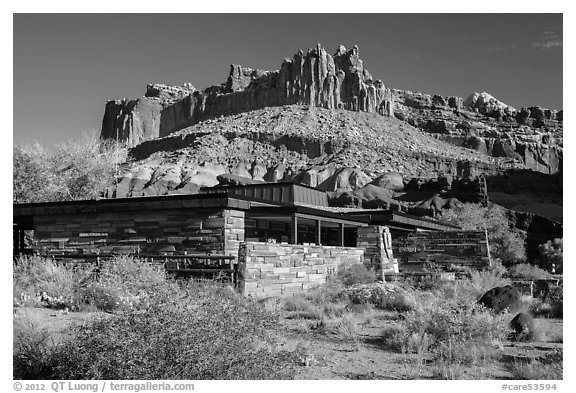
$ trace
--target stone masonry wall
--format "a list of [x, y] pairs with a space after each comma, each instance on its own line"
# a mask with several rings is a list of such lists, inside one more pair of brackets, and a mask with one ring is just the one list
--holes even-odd
[[208, 253], [238, 256], [239, 245], [244, 239], [244, 212], [240, 211], [217, 209], [173, 209], [169, 210], [150, 210], [100, 213], [70, 214], [57, 216], [51, 215], [35, 217], [34, 248], [38, 251], [101, 253], [151, 253], [174, 252], [178, 254]]
[[239, 288], [246, 295], [258, 298], [292, 294], [326, 282], [327, 277], [337, 271], [339, 264], [357, 264], [363, 262], [363, 250], [354, 248], [327, 246], [279, 244], [259, 242], [245, 242], [240, 245], [239, 260]]
[[398, 264], [397, 260], [393, 258], [392, 247], [392, 240], [390, 232], [388, 228], [383, 226], [372, 226], [358, 227], [357, 243], [357, 247], [364, 250], [364, 263], [366, 267], [373, 268], [383, 280], [385, 273], [398, 273]]

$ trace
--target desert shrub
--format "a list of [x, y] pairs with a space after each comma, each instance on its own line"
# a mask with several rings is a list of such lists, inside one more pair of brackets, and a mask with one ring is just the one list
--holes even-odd
[[539, 245], [539, 251], [543, 259], [544, 265], [550, 268], [554, 267], [555, 271], [558, 273], [562, 273], [563, 269], [563, 238], [557, 238], [552, 241], [549, 241], [543, 244]]
[[39, 305], [57, 308], [68, 308], [74, 311], [80, 310], [88, 306], [94, 306], [101, 310], [112, 311], [133, 308], [144, 308], [148, 306], [151, 294], [160, 291], [164, 291], [175, 283], [170, 283], [163, 268], [159, 266], [153, 266], [130, 257], [120, 256], [104, 263], [96, 277], [93, 266], [73, 266], [69, 264], [58, 263], [50, 259], [35, 256], [20, 258], [14, 266], [13, 278], [15, 303], [20, 305], [23, 301], [28, 305]]
[[290, 377], [295, 363], [294, 354], [279, 349], [275, 329], [277, 317], [260, 306], [215, 284], [194, 283], [179, 289], [178, 296], [153, 295], [150, 299], [150, 307], [147, 312], [132, 310], [122, 312], [104, 320], [97, 320], [79, 328], [74, 339], [58, 349], [53, 356], [54, 372], [50, 379], [280, 379]]
[[475, 302], [490, 289], [507, 285], [512, 282], [504, 276], [505, 270], [498, 269], [475, 270], [469, 269], [467, 278], [460, 279], [446, 282], [433, 293], [438, 297], [449, 300], [465, 300], [471, 302]]
[[149, 297], [157, 291], [168, 286], [165, 270], [160, 266], [154, 266], [129, 256], [118, 256], [102, 264], [98, 277], [85, 285], [81, 290], [79, 295], [83, 303], [94, 305], [99, 309], [106, 311], [110, 311], [134, 308], [146, 308], [149, 304]]
[[123, 146], [99, 140], [98, 136], [85, 136], [79, 140], [66, 142], [46, 147], [39, 144], [24, 145], [13, 147], [13, 201], [18, 203], [84, 199], [91, 199], [101, 196], [107, 187], [113, 183], [118, 165], [127, 161], [127, 149]]
[[401, 351], [406, 344], [406, 338], [403, 326], [398, 324], [391, 324], [382, 329], [380, 336], [381, 341], [386, 347], [394, 350]]
[[348, 296], [352, 303], [361, 304], [370, 304], [380, 309], [388, 310], [405, 311], [412, 309], [417, 305], [413, 295], [397, 285], [384, 283], [374, 283], [372, 284], [356, 285], [351, 287], [347, 290]]
[[40, 304], [58, 308], [67, 308], [74, 310], [81, 308], [81, 301], [79, 295], [83, 286], [89, 281], [92, 271], [92, 267], [75, 267], [68, 264], [60, 264], [51, 259], [34, 256], [29, 257], [23, 256], [13, 265], [13, 280], [15, 301], [28, 299], [28, 304]]
[[342, 265], [338, 268], [337, 277], [345, 286], [350, 286], [358, 284], [366, 284], [374, 282], [377, 280], [374, 270], [366, 268], [363, 264], [352, 264], [350, 265]]
[[335, 303], [344, 301], [344, 302], [348, 301], [348, 297], [346, 289], [342, 283], [338, 280], [333, 278], [329, 278], [326, 282], [322, 284], [310, 289], [304, 293], [304, 297], [309, 300], [315, 304]]
[[510, 277], [530, 280], [543, 279], [551, 278], [551, 274], [535, 265], [529, 264], [520, 264], [512, 266], [508, 269], [508, 274]]
[[405, 314], [405, 318], [400, 331], [388, 335], [388, 344], [395, 347], [400, 347], [405, 352], [428, 353], [432, 355], [436, 362], [443, 362], [450, 365], [480, 365], [497, 356], [499, 346], [508, 333], [507, 316], [501, 315], [494, 315], [474, 302], [459, 300], [451, 300], [439, 299]]
[[550, 316], [554, 318], [563, 318], [563, 286], [554, 286], [551, 287], [547, 297], [546, 296], [546, 301], [550, 304], [552, 308]]
[[44, 376], [49, 375], [53, 372], [52, 355], [54, 344], [49, 330], [39, 328], [29, 319], [23, 320], [15, 320], [13, 326], [13, 377], [16, 379], [43, 379]]
[[515, 228], [506, 215], [506, 211], [503, 207], [493, 204], [488, 207], [484, 207], [478, 204], [466, 203], [461, 206], [445, 211], [440, 219], [444, 222], [459, 225], [464, 230], [482, 231], [487, 230], [491, 256], [501, 260], [506, 266], [522, 262], [526, 260], [525, 241], [525, 233]]
[[513, 375], [513, 379], [522, 380], [563, 380], [563, 352], [559, 350], [551, 353], [541, 359], [525, 361], [514, 361], [511, 365], [511, 371]]

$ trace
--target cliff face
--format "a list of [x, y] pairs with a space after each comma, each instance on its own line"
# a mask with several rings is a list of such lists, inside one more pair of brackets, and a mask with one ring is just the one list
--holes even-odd
[[395, 116], [424, 131], [433, 135], [439, 139], [454, 145], [475, 150], [480, 154], [507, 159], [521, 163], [533, 170], [548, 174], [561, 173], [563, 157], [563, 113], [541, 108], [536, 106], [517, 110], [503, 103], [486, 93], [474, 93], [465, 100], [458, 97], [447, 97], [395, 90]]
[[305, 53], [300, 50], [290, 59], [284, 59], [279, 71], [261, 71], [232, 64], [228, 80], [220, 86], [213, 86], [199, 92], [189, 84], [182, 87], [174, 87], [162, 85], [149, 85], [145, 96], [136, 100], [109, 101], [106, 106], [102, 127], [101, 137], [105, 139], [117, 139], [127, 142], [131, 148], [144, 141], [164, 136], [208, 118], [244, 112], [267, 107], [297, 104], [330, 109], [345, 109], [354, 111], [373, 112], [388, 116], [393, 116], [394, 108], [392, 93], [380, 80], [374, 80], [359, 57], [357, 46], [348, 51], [341, 45], [333, 56], [329, 55], [319, 44]]

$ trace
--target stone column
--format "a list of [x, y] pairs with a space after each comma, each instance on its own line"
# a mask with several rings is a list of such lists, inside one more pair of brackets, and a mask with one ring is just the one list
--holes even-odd
[[377, 273], [379, 278], [383, 280], [386, 272], [391, 273], [398, 273], [398, 262], [393, 258], [390, 232], [387, 227], [375, 225], [371, 225], [358, 228], [357, 247], [364, 249], [364, 263], [366, 267], [374, 269]]
[[245, 241], [245, 212], [237, 210], [224, 210], [223, 214], [225, 219], [224, 226], [224, 254], [238, 258], [238, 251], [241, 243]]

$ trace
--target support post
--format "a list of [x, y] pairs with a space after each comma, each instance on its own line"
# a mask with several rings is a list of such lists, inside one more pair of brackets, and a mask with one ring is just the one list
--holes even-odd
[[339, 244], [342, 248], [344, 245], [344, 225], [345, 224], [341, 223], [339, 225]]
[[298, 220], [296, 215], [295, 214], [292, 216], [291, 235], [291, 240], [292, 244], [298, 244], [297, 231]]
[[321, 245], [321, 231], [322, 225], [321, 227], [321, 222], [320, 220], [316, 220], [316, 243], [317, 245]]

